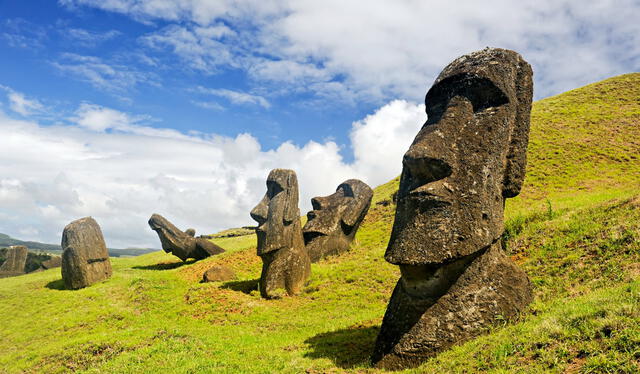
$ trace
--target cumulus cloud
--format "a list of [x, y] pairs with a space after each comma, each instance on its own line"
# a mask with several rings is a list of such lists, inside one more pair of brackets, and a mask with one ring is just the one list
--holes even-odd
[[148, 246], [159, 247], [158, 239], [145, 223], [153, 212], [162, 213], [180, 228], [193, 227], [202, 234], [253, 223], [247, 214], [265, 192], [265, 179], [272, 168], [290, 168], [297, 172], [301, 191], [300, 206], [302, 215], [310, 210], [310, 197], [331, 194], [340, 182], [350, 178], [359, 178], [374, 186], [395, 177], [401, 171], [401, 158], [425, 119], [424, 107], [404, 101], [394, 101], [353, 125], [351, 135], [354, 157], [351, 163], [345, 162], [340, 153], [340, 147], [332, 141], [320, 143], [312, 141], [302, 146], [287, 142], [274, 149], [265, 150], [254, 136], [247, 134], [228, 137], [211, 134], [184, 134], [174, 130], [155, 128], [148, 125], [150, 118], [123, 112], [89, 103], [82, 103], [65, 125], [45, 126], [33, 121], [17, 120], [0, 111], [0, 150], [0, 231], [24, 239], [57, 242], [65, 223], [91, 214], [101, 225], [109, 247]]
[[[439, 1], [350, 1], [328, 0], [320, 2], [311, 0], [271, 1], [225, 1], [185, 0], [170, 2], [159, 0], [63, 0], [65, 4], [92, 6], [144, 20], [164, 20], [173, 24], [150, 34], [147, 40], [172, 46], [174, 53], [197, 68], [207, 70], [229, 67], [242, 69], [260, 85], [273, 80], [297, 90], [310, 90], [334, 99], [339, 92], [347, 93], [356, 100], [377, 100], [381, 103], [394, 98], [419, 100], [440, 70], [457, 56], [488, 46], [503, 47], [519, 51], [535, 67], [536, 97], [548, 96], [617, 74], [635, 71], [640, 60], [640, 6], [636, 0], [594, 0], [586, 7], [583, 1], [570, 0], [509, 1], [505, 0], [443, 2]], [[219, 28], [223, 21], [225, 32], [202, 33], [209, 27]]]

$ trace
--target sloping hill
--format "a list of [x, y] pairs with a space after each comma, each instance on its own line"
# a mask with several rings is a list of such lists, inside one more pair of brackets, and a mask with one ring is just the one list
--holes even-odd
[[[400, 274], [397, 268], [385, 262], [383, 256], [392, 225], [394, 211], [393, 196], [398, 184], [397, 179], [376, 188], [372, 207], [349, 253], [313, 265], [311, 280], [301, 296], [270, 301], [261, 299], [256, 288], [262, 262], [255, 254], [255, 236], [249, 235], [213, 239], [229, 252], [199, 262], [182, 264], [174, 257], [158, 252], [133, 258], [113, 259], [114, 278], [80, 291], [61, 291], [60, 273], [54, 270], [0, 281], [0, 367], [7, 372], [110, 372], [127, 373], [158, 372], [186, 373], [203, 372], [291, 373], [376, 372], [367, 363], [391, 291]], [[510, 255], [526, 270], [535, 285], [535, 301], [518, 323], [497, 323], [487, 335], [444, 353], [413, 371], [430, 373], [487, 371], [508, 372], [638, 372], [640, 368], [640, 208], [640, 172], [638, 132], [640, 125], [640, 73], [611, 79], [535, 103], [533, 115], [528, 177], [522, 196], [508, 203], [505, 245]], [[198, 284], [202, 272], [214, 264], [227, 264], [238, 273], [238, 281]]]

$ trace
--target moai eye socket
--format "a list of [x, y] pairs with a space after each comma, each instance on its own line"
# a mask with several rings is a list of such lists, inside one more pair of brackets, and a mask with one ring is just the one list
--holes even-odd
[[278, 184], [277, 182], [273, 181], [267, 181], [267, 196], [271, 199], [273, 198], [281, 192], [284, 191], [283, 187]]
[[509, 100], [505, 93], [490, 80], [486, 78], [468, 74], [459, 74], [444, 79], [430, 89], [425, 98], [426, 109], [428, 116], [428, 124], [437, 123], [446, 110], [450, 100], [456, 96], [461, 96], [469, 100], [472, 104], [474, 113], [476, 113], [492, 107], [497, 107], [508, 103]]

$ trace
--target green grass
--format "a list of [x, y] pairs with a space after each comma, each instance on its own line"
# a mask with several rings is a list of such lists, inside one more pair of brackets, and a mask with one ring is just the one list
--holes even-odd
[[[312, 277], [301, 296], [274, 300], [263, 300], [256, 289], [262, 263], [255, 252], [255, 236], [246, 235], [213, 239], [228, 252], [201, 261], [183, 263], [162, 251], [133, 258], [113, 258], [113, 278], [78, 291], [63, 290], [59, 269], [0, 280], [0, 373], [40, 372], [123, 373], [169, 372], [174, 373], [224, 372], [269, 373], [379, 372], [367, 363], [392, 289], [399, 276], [399, 270], [382, 259], [393, 221], [396, 179], [375, 189], [372, 206], [349, 253], [312, 265]], [[640, 231], [640, 165], [631, 156], [639, 153], [633, 135], [639, 126], [637, 92], [627, 85], [630, 80], [640, 87], [639, 73], [609, 80], [534, 104], [528, 177], [522, 196], [507, 203], [504, 245], [509, 255], [527, 272], [535, 286], [535, 300], [518, 321], [491, 326], [486, 335], [442, 353], [411, 372], [517, 372], [634, 373], [640, 371]], [[598, 133], [598, 124], [630, 122], [628, 136], [601, 138], [597, 143], [608, 149], [623, 140], [627, 150], [616, 149], [615, 155], [578, 146], [585, 138], [577, 136], [588, 119], [596, 121], [586, 133]], [[219, 263], [234, 269], [238, 279], [230, 282], [200, 283], [203, 271]], [[546, 135], [555, 125], [567, 127], [555, 137]], [[577, 100], [592, 100], [597, 104], [576, 104]], [[616, 110], [621, 113], [620, 122], [612, 115]], [[621, 95], [630, 95], [636, 100], [622, 100]], [[594, 105], [604, 114], [593, 115]], [[620, 89], [606, 88], [620, 84]], [[566, 159], [567, 166], [557, 164]]]

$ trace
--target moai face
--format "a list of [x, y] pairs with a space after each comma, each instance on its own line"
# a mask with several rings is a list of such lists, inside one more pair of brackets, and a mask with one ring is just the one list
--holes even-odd
[[414, 366], [452, 345], [478, 335], [497, 315], [507, 319], [514, 316], [531, 301], [532, 291], [528, 277], [502, 251], [498, 240], [503, 232], [504, 199], [518, 195], [524, 176], [532, 94], [532, 68], [515, 52], [502, 49], [486, 49], [458, 58], [445, 68], [427, 94], [425, 101], [428, 118], [404, 157], [393, 230], [385, 255], [386, 261], [400, 266], [401, 276], [390, 299], [371, 360], [377, 367], [402, 368]]
[[308, 220], [303, 229], [305, 244], [312, 262], [315, 262], [326, 256], [342, 253], [347, 250], [358, 228], [369, 208], [373, 192], [369, 186], [360, 180], [350, 179], [339, 185], [334, 194], [323, 197], [313, 197], [312, 202], [313, 210], [307, 213]]
[[461, 258], [488, 246], [502, 235], [504, 199], [518, 195], [524, 176], [532, 91], [531, 67], [515, 53], [505, 50], [493, 49], [478, 52], [459, 58], [445, 68], [427, 94], [425, 101], [428, 118], [404, 157], [394, 227], [385, 257], [391, 263], [403, 266], [436, 264]]
[[266, 182], [267, 186], [267, 191], [260, 203], [251, 211], [250, 215], [259, 224], [256, 230], [258, 241], [257, 249], [258, 255], [262, 255], [284, 248], [288, 248], [292, 247], [294, 239], [294, 235], [299, 234], [293, 229], [297, 226], [299, 231], [299, 225], [293, 225], [294, 221], [299, 219], [298, 198], [298, 185], [296, 175], [294, 171], [285, 169], [275, 169], [270, 172]]

